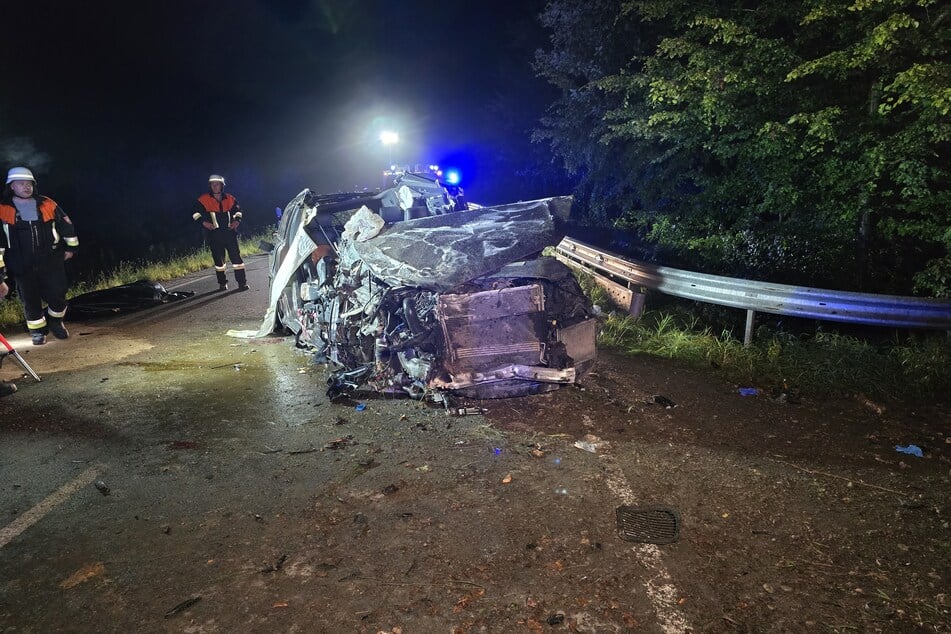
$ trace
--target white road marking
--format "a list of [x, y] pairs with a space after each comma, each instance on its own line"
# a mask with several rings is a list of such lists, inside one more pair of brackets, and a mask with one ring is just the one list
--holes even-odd
[[[646, 592], [652, 603], [657, 616], [659, 625], [666, 634], [680, 634], [691, 629], [677, 603], [680, 594], [662, 560], [660, 549], [655, 544], [641, 544], [633, 547], [633, 552], [639, 563], [656, 574], [645, 582]], [[606, 482], [610, 490], [627, 506], [636, 503], [636, 495], [628, 483], [621, 469], [612, 455], [599, 452], [599, 457], [607, 472]]]
[[215, 278], [214, 273], [203, 276], [181, 280], [173, 285], [163, 285], [167, 292], [173, 292], [181, 288], [185, 288], [199, 282], [203, 282]]
[[0, 530], [0, 548], [2, 548], [28, 528], [40, 520], [57, 506], [63, 502], [83, 487], [94, 481], [101, 472], [102, 467], [98, 465], [89, 468], [72, 481], [67, 483], [5, 527]]

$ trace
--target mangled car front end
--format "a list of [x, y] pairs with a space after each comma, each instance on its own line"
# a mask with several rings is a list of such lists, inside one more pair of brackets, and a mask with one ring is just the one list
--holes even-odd
[[[413, 196], [414, 190], [405, 188], [396, 196], [320, 196], [306, 189], [288, 204], [271, 257], [270, 305], [259, 336], [282, 327], [294, 333], [298, 347], [306, 348], [329, 364], [328, 395], [333, 398], [365, 389], [444, 401], [449, 394], [477, 398], [500, 398], [548, 391], [577, 381], [594, 363], [597, 326], [589, 303], [569, 269], [555, 259], [539, 255], [545, 247], [559, 242], [572, 199], [561, 197], [458, 211]], [[397, 210], [385, 202], [396, 200]]]

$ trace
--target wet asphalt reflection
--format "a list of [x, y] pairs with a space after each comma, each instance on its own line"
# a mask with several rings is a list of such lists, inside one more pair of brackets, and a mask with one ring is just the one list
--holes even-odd
[[[630, 572], [641, 564], [623, 544], [612, 549], [614, 494], [601, 482], [599, 459], [554, 436], [541, 452], [532, 434], [496, 431], [481, 415], [450, 417], [440, 407], [400, 398], [373, 396], [331, 404], [325, 396], [326, 371], [282, 337], [248, 340], [226, 336], [227, 330], [257, 329], [267, 301], [265, 259], [249, 258], [250, 292], [214, 293], [214, 276], [207, 272], [176, 282], [176, 290], [196, 290], [192, 300], [97, 322], [71, 323], [72, 338], [27, 351], [43, 382], [18, 381], [22, 389], [0, 401], [0, 543], [0, 628], [4, 631], [229, 631], [392, 631], [400, 623], [406, 632], [446, 631], [476, 618], [507, 625], [564, 613], [576, 592], [601, 597], [623, 613], [652, 614], [651, 598], [630, 591]], [[1, 376], [11, 378], [17, 371], [4, 365]]]

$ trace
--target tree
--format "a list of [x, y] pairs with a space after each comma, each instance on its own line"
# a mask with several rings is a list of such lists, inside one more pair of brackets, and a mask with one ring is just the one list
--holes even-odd
[[622, 105], [621, 97], [603, 89], [598, 83], [628, 63], [632, 50], [638, 50], [643, 37], [636, 22], [621, 15], [622, 2], [618, 0], [596, 0], [579, 4], [570, 0], [556, 0], [549, 3], [541, 16], [542, 24], [551, 31], [552, 50], [536, 52], [535, 68], [537, 73], [559, 89], [561, 95], [550, 107], [533, 136], [535, 141], [549, 144], [554, 159], [579, 183], [576, 198], [587, 210], [590, 221], [606, 223], [630, 205], [636, 181], [628, 177], [619, 177], [630, 165], [637, 165], [637, 147], [624, 142], [614, 142], [608, 137], [609, 125], [605, 118], [606, 113]]
[[[706, 269], [792, 281], [906, 292], [911, 288], [941, 296], [948, 294], [951, 245], [947, 159], [951, 73], [948, 66], [948, 9], [937, 10], [934, 0], [817, 0], [811, 3], [641, 0], [613, 3], [614, 15], [603, 15], [551, 1], [545, 14], [562, 18], [547, 25], [562, 32], [601, 30], [604, 47], [615, 52], [610, 58], [591, 54], [571, 36], [553, 34], [551, 51], [536, 57], [538, 70], [551, 80], [562, 79], [562, 99], [554, 104], [536, 137], [548, 139], [565, 165], [582, 173], [582, 192], [621, 191], [607, 217], [644, 231], [652, 240], [675, 250]], [[584, 69], [581, 57], [596, 61], [599, 74], [575, 75], [582, 87], [568, 85], [565, 59]], [[606, 172], [598, 151], [612, 150], [626, 162]], [[630, 31], [652, 35], [631, 39]], [[592, 140], [585, 143], [581, 123]]]
[[786, 82], [815, 88], [810, 91], [812, 99], [788, 121], [794, 135], [816, 154], [830, 159], [815, 161], [823, 183], [838, 181], [842, 195], [835, 198], [844, 220], [858, 226], [860, 259], [874, 276], [888, 281], [890, 272], [912, 274], [916, 288], [940, 296], [951, 296], [951, 191], [948, 168], [948, 145], [951, 140], [951, 65], [947, 63], [951, 38], [951, 9], [931, 0], [843, 1], [815, 3], [799, 25], [812, 40], [823, 39], [831, 44], [789, 72]]

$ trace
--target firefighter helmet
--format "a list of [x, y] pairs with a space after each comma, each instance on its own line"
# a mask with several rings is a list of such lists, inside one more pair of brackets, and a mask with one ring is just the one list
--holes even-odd
[[218, 182], [222, 183], [223, 187], [225, 184], [225, 178], [222, 176], [217, 174], [213, 174], [209, 176], [208, 181], [209, 183], [214, 182]]
[[8, 184], [14, 181], [30, 181], [34, 183], [36, 182], [34, 175], [30, 170], [24, 167], [14, 167], [9, 170], [7, 175], [6, 184]]

